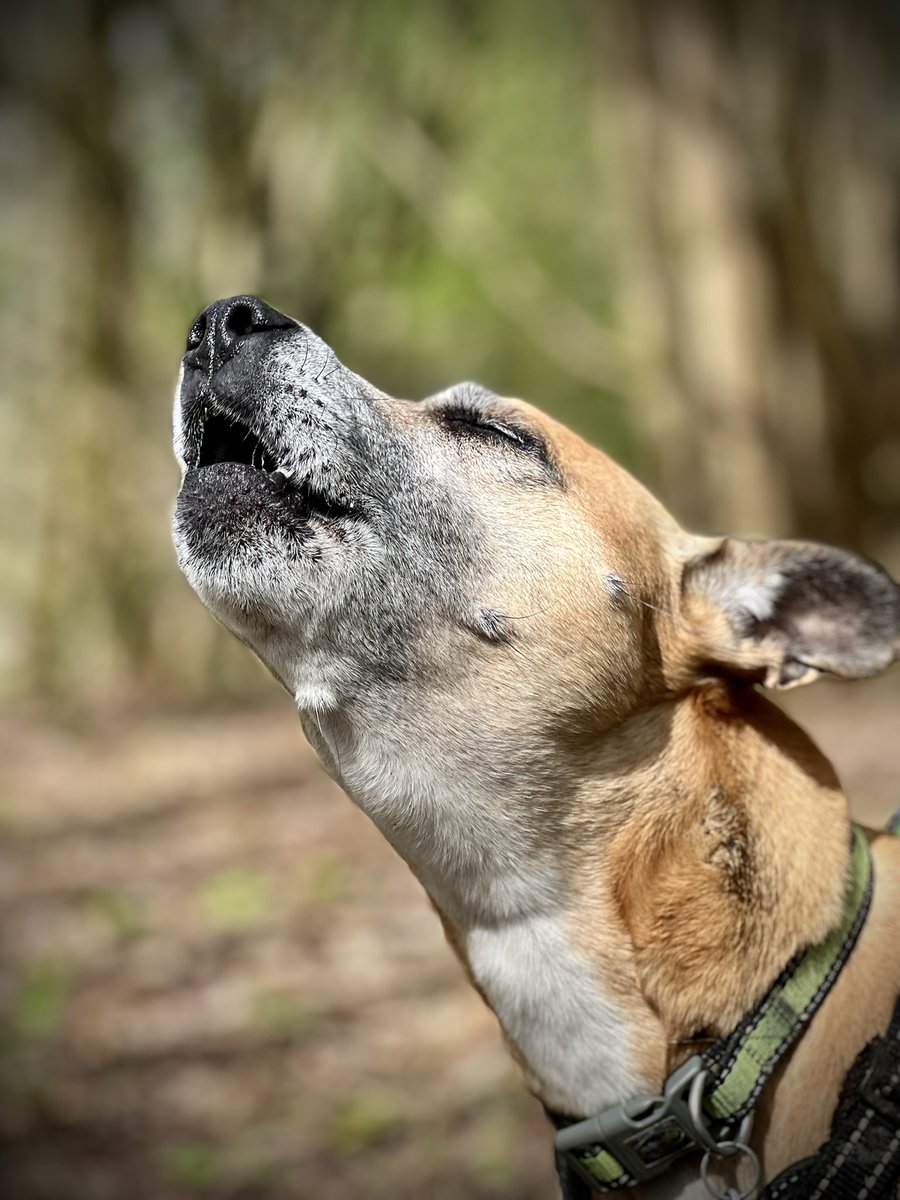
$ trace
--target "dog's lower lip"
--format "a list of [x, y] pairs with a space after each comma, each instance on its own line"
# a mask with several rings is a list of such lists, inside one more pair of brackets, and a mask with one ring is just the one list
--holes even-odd
[[[221, 467], [237, 467], [249, 473], [250, 477], [264, 478], [269, 481], [268, 495], [273, 502], [284, 505], [287, 511], [300, 516], [305, 522], [330, 523], [342, 520], [362, 520], [366, 515], [355, 499], [340, 499], [325, 494], [317, 488], [311, 478], [301, 475], [296, 467], [282, 465], [272, 470], [264, 470], [249, 463], [217, 462], [194, 467], [187, 473], [191, 476], [206, 477], [210, 483], [216, 478], [215, 474]], [[218, 479], [215, 485], [218, 491]]]

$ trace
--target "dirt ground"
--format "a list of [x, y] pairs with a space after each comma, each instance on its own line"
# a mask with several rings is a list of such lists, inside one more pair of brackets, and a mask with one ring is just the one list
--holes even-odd
[[[11, 717], [0, 720], [0, 887], [3, 970], [0, 980], [0, 1195], [6, 1200], [175, 1200], [195, 1196], [279, 1200], [399, 1198], [549, 1200], [554, 1194], [548, 1131], [540, 1108], [522, 1088], [491, 1017], [465, 982], [418, 885], [365, 819], [320, 771], [287, 702], [273, 710], [194, 719], [123, 721], [79, 737]], [[811, 689], [789, 702], [838, 765], [857, 816], [877, 825], [900, 803], [900, 679], [889, 677], [869, 684]]]

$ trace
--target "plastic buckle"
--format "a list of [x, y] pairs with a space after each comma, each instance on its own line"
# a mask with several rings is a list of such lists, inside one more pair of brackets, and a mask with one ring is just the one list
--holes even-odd
[[[556, 1136], [557, 1150], [571, 1152], [593, 1146], [610, 1152], [635, 1181], [642, 1182], [655, 1177], [686, 1152], [696, 1149], [715, 1150], [720, 1141], [711, 1134], [701, 1109], [702, 1089], [706, 1074], [701, 1057], [693, 1056], [669, 1077], [661, 1096], [638, 1096], [585, 1120], [559, 1130]], [[586, 1173], [577, 1156], [570, 1160]]]

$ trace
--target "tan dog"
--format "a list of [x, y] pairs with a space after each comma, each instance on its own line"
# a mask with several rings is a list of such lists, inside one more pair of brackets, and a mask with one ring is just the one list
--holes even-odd
[[[659, 1085], [701, 1038], [723, 1035], [750, 1009], [797, 950], [822, 938], [839, 918], [848, 866], [848, 806], [829, 763], [803, 733], [756, 690], [808, 682], [821, 673], [860, 678], [886, 668], [900, 653], [900, 590], [877, 566], [846, 553], [804, 543], [754, 543], [689, 536], [631, 476], [542, 412], [466, 384], [417, 404], [392, 400], [346, 369], [313, 333], [250, 297], [237, 297], [208, 308], [192, 328], [176, 402], [176, 449], [184, 474], [174, 522], [180, 565], [209, 609], [256, 653], [295, 698], [307, 734], [330, 772], [403, 856], [427, 890], [468, 975], [495, 1013], [533, 1091], [552, 1109], [580, 1118]], [[900, 841], [871, 835], [877, 890], [858, 947], [808, 1031], [765, 1091], [752, 1138], [767, 1180], [824, 1141], [844, 1074], [865, 1042], [886, 1028], [900, 985]], [[693, 1158], [633, 1195], [705, 1196]]]

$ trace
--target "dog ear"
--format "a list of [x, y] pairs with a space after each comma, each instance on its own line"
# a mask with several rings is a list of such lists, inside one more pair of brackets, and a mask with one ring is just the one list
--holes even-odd
[[699, 668], [714, 666], [756, 678], [767, 687], [784, 689], [807, 683], [823, 673], [849, 678], [868, 677], [886, 668], [900, 656], [900, 588], [880, 566], [854, 554], [823, 545], [785, 541], [756, 542], [724, 539], [686, 565], [682, 582], [683, 605]]

